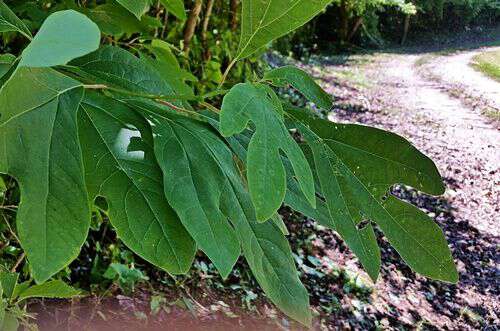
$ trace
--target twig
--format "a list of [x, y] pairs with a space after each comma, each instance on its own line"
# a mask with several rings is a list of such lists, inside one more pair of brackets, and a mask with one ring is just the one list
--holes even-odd
[[216, 113], [220, 113], [221, 110], [210, 104], [206, 102], [200, 102], [200, 105], [211, 111]]
[[11, 271], [12, 273], [16, 272], [16, 270], [22, 262], [24, 259], [26, 255], [24, 251], [19, 257], [16, 262], [14, 266], [12, 267]]

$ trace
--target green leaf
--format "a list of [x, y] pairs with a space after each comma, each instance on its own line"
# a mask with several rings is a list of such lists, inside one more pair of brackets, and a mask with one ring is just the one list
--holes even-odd
[[[394, 134], [377, 129], [358, 125], [340, 124], [313, 118], [304, 112], [291, 108], [287, 111], [302, 123], [299, 127], [312, 150], [323, 193], [327, 202], [332, 219], [336, 222], [336, 229], [361, 260], [371, 261], [372, 249], [367, 248], [363, 254], [362, 244], [365, 240], [360, 239], [355, 230], [361, 222], [366, 220], [375, 222], [408, 265], [420, 274], [431, 278], [449, 282], [457, 282], [458, 276], [449, 248], [442, 231], [433, 221], [417, 208], [388, 195], [389, 188], [396, 183], [404, 183], [432, 194], [441, 194], [443, 190], [442, 180], [433, 162], [404, 139]], [[360, 229], [359, 233], [372, 237], [370, 223]], [[370, 275], [374, 275], [375, 259], [371, 268], [367, 262], [363, 263]]]
[[309, 307], [309, 298], [306, 290], [300, 281], [288, 242], [278, 227], [272, 222], [259, 223], [256, 218], [255, 211], [249, 195], [244, 186], [239, 172], [234, 163], [233, 155], [227, 146], [219, 139], [214, 139], [212, 134], [206, 134], [205, 130], [195, 131], [201, 141], [205, 141], [220, 165], [231, 186], [221, 205], [223, 212], [228, 215], [235, 228], [238, 238], [241, 243], [244, 256], [247, 261], [252, 272], [270, 300], [289, 316], [307, 326], [311, 324], [311, 313]]
[[18, 278], [19, 275], [17, 273], [5, 272], [0, 272], [0, 283], [3, 290], [3, 296], [9, 300], [13, 298], [14, 290], [16, 286]]
[[251, 55], [270, 42], [298, 28], [306, 23], [310, 20], [326, 7], [333, 0], [243, 0], [241, 37], [237, 55], [235, 60], [243, 59]]
[[96, 23], [103, 34], [110, 35], [120, 39], [124, 35], [128, 37], [135, 33], [147, 34], [154, 30], [155, 28], [163, 26], [156, 18], [146, 15], [142, 16], [140, 20], [124, 8], [122, 6], [112, 3], [106, 3], [91, 9], [82, 8], [78, 9]]
[[329, 226], [335, 229], [346, 242], [349, 247], [356, 255], [367, 272], [374, 281], [378, 278], [380, 267], [380, 253], [373, 228], [371, 224], [367, 224], [363, 229], [358, 229], [357, 225], [362, 221], [363, 215], [355, 214], [357, 210], [353, 208], [351, 199], [357, 198], [346, 194], [347, 187], [341, 187], [342, 184], [339, 179], [344, 169], [339, 169], [339, 161], [326, 144], [319, 140], [307, 140], [313, 152], [317, 175], [320, 182], [321, 191], [325, 199], [330, 215], [330, 219], [334, 226]]
[[71, 65], [79, 67], [81, 71], [90, 75], [98, 82], [106, 84], [126, 90], [139, 93], [148, 93], [162, 95], [173, 95], [174, 91], [167, 81], [161, 77], [157, 71], [142, 60], [123, 49], [111, 46], [105, 46], [94, 52], [71, 62]]
[[100, 42], [100, 31], [96, 24], [94, 23], [84, 15], [73, 10], [66, 10], [53, 13], [46, 19], [33, 40], [25, 49], [22, 54], [22, 58], [19, 65], [29, 67], [48, 67], [66, 64], [71, 60], [89, 53], [97, 49]]
[[[168, 84], [174, 91], [176, 95], [190, 96], [194, 97], [193, 89], [185, 82], [190, 81], [197, 81], [197, 78], [188, 71], [181, 68], [176, 58], [172, 52], [168, 43], [154, 39], [150, 46], [146, 46], [155, 57], [155, 59], [149, 56], [142, 54], [141, 59], [143, 61], [156, 71]], [[192, 108], [188, 101], [181, 101], [182, 106], [188, 109]]]
[[19, 301], [24, 300], [30, 298], [58, 298], [62, 299], [67, 298], [71, 298], [80, 294], [80, 291], [77, 290], [60, 280], [54, 280], [48, 282], [30, 287], [19, 294]]
[[112, 263], [108, 268], [102, 277], [112, 280], [117, 280], [121, 289], [127, 292], [134, 290], [136, 283], [148, 279], [139, 269], [130, 268], [126, 265], [121, 264], [117, 263]]
[[16, 59], [16, 57], [14, 55], [10, 54], [4, 54], [0, 55], [0, 78], [1, 78], [9, 72], [12, 66]]
[[183, 0], [160, 0], [163, 5], [169, 11], [174, 15], [181, 20], [185, 20], [187, 18]]
[[332, 97], [324, 91], [311, 77], [308, 73], [294, 66], [284, 66], [265, 73], [264, 79], [272, 81], [276, 86], [284, 86], [287, 84], [291, 85], [305, 96], [309, 100], [313, 102], [318, 106], [324, 109], [330, 109], [332, 106]]
[[[7, 306], [8, 306], [7, 301], [3, 300], [0, 300], [0, 330], [3, 330], [3, 326], [5, 318]], [[1, 289], [1, 285], [0, 288], [0, 292], [2, 292]]]
[[11, 313], [7, 312], [6, 312], [3, 319], [1, 326], [1, 330], [4, 331], [17, 331], [19, 328], [19, 322], [16, 316]]
[[19, 32], [25, 36], [29, 39], [33, 39], [30, 31], [27, 27], [11, 10], [4, 2], [5, 1], [0, 1], [0, 32], [15, 31]]
[[[240, 246], [235, 233], [228, 221], [228, 217], [220, 209], [221, 201], [225, 199], [230, 186], [216, 159], [212, 155], [205, 142], [197, 137], [196, 132], [204, 130], [205, 137], [211, 134], [206, 128], [189, 120], [150, 113], [147, 117], [154, 133], [155, 154], [163, 173], [165, 195], [172, 206], [179, 216], [183, 224], [199, 246], [212, 261], [224, 279], [229, 275], [240, 254]], [[218, 139], [213, 133], [211, 140]]]
[[149, 6], [149, 1], [147, 0], [116, 0], [117, 2], [134, 15], [138, 19], [140, 19], [142, 15], [146, 12]]
[[13, 55], [9, 54], [2, 54], [4, 55], [0, 55], [0, 88], [1, 88], [14, 72], [16, 68], [16, 63], [18, 62], [17, 58]]
[[0, 179], [0, 194], [2, 194], [7, 191], [7, 187], [3, 178], [1, 176]]
[[[285, 158], [282, 158], [286, 170], [287, 178], [287, 190], [284, 203], [296, 211], [316, 221], [323, 226], [330, 227], [335, 231], [334, 224], [331, 220], [328, 210], [324, 201], [316, 197], [316, 208], [313, 208], [302, 192], [299, 185], [294, 177], [293, 168], [289, 160]], [[251, 138], [248, 133], [243, 133], [227, 138], [227, 140], [232, 149], [240, 159], [246, 163], [247, 149]]]
[[155, 158], [153, 148], [153, 138], [147, 122], [130, 108], [119, 102], [96, 93], [86, 93], [79, 119], [79, 131], [85, 165], [87, 185], [91, 198], [102, 196], [106, 198], [109, 206], [109, 217], [121, 240], [138, 255], [157, 266], [173, 274], [183, 274], [188, 270], [193, 260], [196, 249], [195, 244], [164, 197], [162, 175]]
[[314, 184], [312, 172], [302, 151], [290, 135], [283, 122], [282, 109], [277, 108], [276, 95], [260, 85], [244, 84], [239, 84], [234, 86], [224, 98], [220, 117], [222, 134], [227, 137], [243, 131], [250, 120], [255, 124], [256, 130], [250, 142], [248, 149], [247, 163], [248, 171], [247, 175], [250, 193], [256, 209], [257, 219], [263, 221], [271, 218], [281, 205], [284, 199], [286, 191], [286, 175], [280, 154], [280, 150], [284, 152], [290, 160], [300, 186], [310, 204], [314, 207], [316, 202]]
[[[87, 194], [83, 177], [84, 173], [77, 133], [76, 120], [76, 113], [83, 94], [83, 89], [80, 83], [47, 68], [41, 69], [20, 68], [16, 73], [0, 91], [0, 172], [12, 175], [20, 183], [21, 199], [16, 222], [21, 244], [26, 253], [36, 281], [43, 282], [70, 263], [78, 254], [88, 232], [90, 217]], [[23, 98], [19, 97], [19, 91], [25, 91]]]

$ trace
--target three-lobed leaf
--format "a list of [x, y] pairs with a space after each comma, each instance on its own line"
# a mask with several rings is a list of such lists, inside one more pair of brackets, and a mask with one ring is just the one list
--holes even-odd
[[[83, 95], [83, 89], [80, 83], [48, 68], [19, 68], [15, 75], [5, 84], [0, 93], [0, 171], [16, 178], [21, 190], [21, 199], [16, 222], [21, 244], [27, 255], [36, 282], [44, 282], [64, 267], [77, 256], [86, 238], [90, 222], [90, 213], [83, 175], [84, 171], [77, 131], [76, 114]], [[21, 98], [18, 93], [28, 87], [30, 91]]]
[[261, 85], [245, 84], [236, 84], [224, 98], [220, 118], [220, 128], [223, 135], [228, 137], [241, 132], [247, 127], [249, 120], [255, 124], [256, 130], [250, 141], [248, 148], [247, 163], [248, 170], [247, 174], [249, 189], [256, 211], [257, 219], [264, 221], [272, 217], [281, 205], [286, 193], [286, 174], [281, 158], [280, 151], [284, 152], [290, 160], [299, 184], [310, 204], [314, 207], [316, 201], [314, 183], [311, 170], [301, 149], [290, 135], [283, 122], [283, 116], [281, 106], [275, 94]]
[[[357, 255], [372, 277], [377, 276], [378, 253], [374, 252], [374, 238], [370, 223], [356, 231], [363, 221], [372, 221], [376, 223], [407, 264], [417, 272], [430, 278], [456, 283], [458, 276], [454, 262], [442, 231], [427, 215], [415, 207], [387, 194], [393, 184], [404, 183], [432, 194], [441, 194], [443, 190], [442, 180], [433, 162], [404, 139], [394, 134], [382, 130], [358, 125], [340, 124], [314, 118], [296, 109], [289, 108], [288, 112], [299, 121], [299, 127], [312, 151], [316, 170], [321, 184], [321, 191], [325, 198], [336, 229]], [[372, 244], [366, 247], [367, 242]]]
[[333, 0], [242, 0], [242, 22], [240, 43], [237, 54], [236, 60], [243, 59], [251, 55], [263, 47], [268, 43], [298, 28], [306, 23], [310, 20], [326, 7]]
[[34, 67], [49, 67], [66, 64], [73, 59], [82, 56], [95, 50], [99, 47], [100, 39], [100, 31], [96, 24], [89, 19], [84, 15], [73, 10], [64, 10], [50, 15], [44, 22], [35, 37], [28, 46], [24, 49], [19, 66]]

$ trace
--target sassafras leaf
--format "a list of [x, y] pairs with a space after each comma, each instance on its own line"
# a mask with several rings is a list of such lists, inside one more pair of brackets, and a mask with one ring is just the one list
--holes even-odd
[[131, 108], [115, 100], [96, 93], [87, 93], [81, 107], [79, 119], [79, 129], [85, 167], [86, 179], [91, 199], [100, 196], [106, 197], [109, 207], [109, 217], [120, 238], [132, 251], [153, 264], [173, 274], [182, 274], [187, 272], [193, 260], [196, 249], [194, 242], [181, 223], [164, 196], [162, 174], [153, 153], [153, 139], [148, 123]]
[[66, 64], [73, 59], [87, 54], [97, 49], [100, 42], [100, 31], [96, 24], [89, 19], [84, 15], [73, 10], [64, 10], [50, 15], [44, 22], [35, 37], [28, 46], [24, 49], [19, 66], [34, 67], [49, 67]]
[[[21, 244], [27, 255], [36, 282], [44, 282], [76, 258], [86, 238], [90, 222], [90, 214], [83, 174], [83, 166], [80, 147], [78, 141], [76, 116], [83, 94], [83, 89], [80, 83], [48, 68], [38, 69], [20, 68], [1, 90], [0, 95], [0, 172], [10, 174], [18, 180], [21, 191], [21, 199], [16, 222]], [[23, 97], [19, 97], [19, 91], [27, 91]]]
[[291, 163], [299, 184], [305, 196], [314, 208], [316, 200], [312, 172], [302, 151], [290, 135], [283, 122], [282, 110], [278, 109], [273, 97], [269, 95], [269, 90], [260, 86], [247, 83], [235, 85], [224, 98], [220, 118], [220, 128], [223, 135], [228, 137], [241, 132], [247, 127], [249, 120], [255, 124], [256, 130], [249, 143], [247, 159], [247, 174], [250, 194], [256, 209], [257, 219], [263, 221], [271, 218], [281, 205], [284, 199], [286, 191], [286, 175], [280, 154], [280, 150], [286, 154]]

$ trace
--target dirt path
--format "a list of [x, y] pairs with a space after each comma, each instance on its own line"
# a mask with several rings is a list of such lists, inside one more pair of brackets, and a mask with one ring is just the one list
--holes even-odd
[[[460, 283], [455, 286], [429, 281], [406, 271], [396, 254], [387, 247], [383, 249], [384, 262], [383, 279], [375, 285], [376, 292], [370, 304], [379, 315], [379, 320], [386, 320], [393, 327], [400, 325], [411, 327], [418, 323], [446, 330], [472, 330], [488, 326], [497, 328], [500, 324], [498, 299], [500, 286], [498, 275], [500, 232], [497, 222], [500, 218], [500, 133], [491, 122], [459, 97], [452, 97], [442, 80], [429, 78], [429, 72], [418, 65], [424, 55], [386, 54], [367, 61], [373, 61], [370, 65], [350, 65], [340, 71], [360, 72], [365, 74], [370, 87], [343, 86], [333, 83], [345, 74], [340, 75], [338, 66], [325, 67], [320, 70], [312, 68], [323, 80], [331, 93], [339, 97], [337, 101], [338, 108], [328, 117], [332, 120], [363, 123], [388, 129], [404, 136], [435, 161], [447, 185], [445, 196], [441, 198], [428, 196], [408, 189], [396, 190], [395, 194], [417, 205], [428, 213], [444, 230], [451, 247], [460, 272]], [[483, 89], [479, 92], [490, 101], [500, 102], [494, 83], [468, 67], [468, 60], [477, 52], [470, 52], [443, 58], [437, 58], [432, 61], [433, 75], [441, 75], [451, 82], [476, 82]], [[403, 275], [396, 270], [403, 270]]]
[[[436, 130], [427, 134], [427, 139], [432, 139], [435, 146], [440, 152], [436, 160], [445, 178], [460, 179], [461, 185], [453, 194], [453, 202], [461, 209], [456, 213], [467, 220], [479, 230], [495, 236], [500, 236], [500, 230], [496, 223], [500, 216], [498, 209], [500, 190], [498, 186], [500, 179], [498, 169], [500, 162], [500, 132], [485, 120], [482, 115], [465, 106], [459, 99], [453, 98], [443, 91], [440, 84], [434, 81], [428, 81], [420, 75], [415, 65], [419, 56], [405, 56], [398, 57], [387, 63], [389, 68], [384, 77], [390, 81], [397, 81], [400, 85], [395, 89], [395, 93], [401, 97], [402, 106], [418, 116], [424, 116], [426, 121], [430, 121]], [[433, 66], [440, 69], [440, 74], [450, 73], [449, 80], [453, 80], [461, 77], [464, 82], [482, 81], [482, 85], [475, 88], [477, 92], [480, 88], [484, 88], [483, 96], [500, 104], [500, 84], [480, 75], [468, 66], [468, 60], [477, 52], [469, 52], [453, 56], [451, 61], [447, 61], [444, 67]], [[498, 84], [498, 90], [490, 88]], [[435, 60], [439, 64], [445, 60]], [[485, 199], [488, 195], [493, 199]]]
[[472, 68], [469, 64], [473, 61], [473, 57], [483, 52], [500, 50], [500, 47], [491, 47], [489, 48], [483, 48], [474, 51], [460, 52], [456, 54], [452, 54], [447, 56], [440, 56], [430, 63], [431, 69], [440, 79], [440, 80], [449, 84], [454, 84], [459, 85], [473, 95], [485, 100], [496, 108], [500, 110], [500, 82], [491, 79], [480, 72]]

